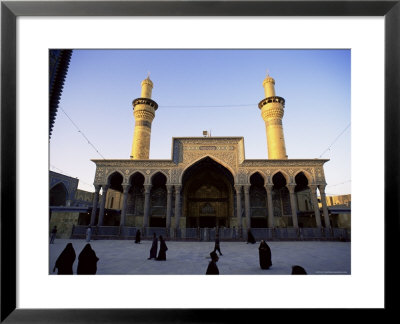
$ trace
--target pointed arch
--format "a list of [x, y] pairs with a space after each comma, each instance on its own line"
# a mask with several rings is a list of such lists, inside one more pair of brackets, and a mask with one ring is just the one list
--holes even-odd
[[308, 185], [312, 185], [313, 183], [313, 176], [307, 171], [303, 169], [298, 170], [294, 175], [293, 178], [294, 180], [298, 174], [303, 173], [307, 179], [308, 181]]
[[161, 174], [165, 176], [166, 180], [166, 184], [169, 183], [169, 177], [164, 171], [160, 170], [156, 170], [153, 174], [151, 174], [149, 181], [151, 183], [153, 182], [153, 178], [158, 174]]
[[142, 171], [138, 170], [135, 171], [131, 174], [129, 175], [128, 179], [128, 183], [130, 183], [131, 185], [134, 176], [137, 174], [141, 174], [139, 175], [143, 176], [144, 182], [146, 182], [146, 176]]
[[281, 173], [282, 175], [285, 179], [287, 184], [291, 183], [290, 182], [290, 177], [285, 171], [279, 170], [274, 171], [271, 175], [271, 183], [273, 182], [273, 178], [276, 174]]
[[268, 183], [268, 179], [266, 175], [263, 171], [257, 169], [257, 170], [252, 171], [249, 175], [248, 178], [248, 183], [250, 183], [250, 180], [253, 175], [257, 173], [261, 175], [260, 176], [264, 179], [264, 185]]
[[51, 187], [49, 194], [49, 205], [52, 206], [66, 206], [69, 195], [68, 189], [62, 181], [59, 181]]
[[220, 159], [213, 156], [209, 154], [206, 155], [201, 157], [200, 157], [192, 162], [191, 164], [187, 165], [183, 171], [182, 172], [179, 179], [179, 183], [182, 183], [183, 176], [188, 169], [189, 169], [197, 163], [204, 159], [209, 158], [211, 159], [218, 164], [219, 164], [226, 168], [231, 174], [234, 179], [236, 178], [236, 174], [232, 167], [228, 164]]

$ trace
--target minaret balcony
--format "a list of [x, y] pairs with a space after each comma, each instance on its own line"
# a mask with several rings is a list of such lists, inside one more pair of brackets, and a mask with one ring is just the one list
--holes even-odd
[[149, 105], [150, 106], [156, 110], [158, 109], [158, 104], [154, 101], [152, 99], [146, 98], [136, 98], [132, 103], [134, 108], [137, 105], [141, 104], [145, 105]]
[[259, 109], [262, 109], [266, 104], [271, 103], [278, 103], [282, 104], [283, 108], [285, 105], [285, 99], [281, 97], [277, 96], [271, 96], [273, 97], [268, 97], [262, 100], [258, 105]]

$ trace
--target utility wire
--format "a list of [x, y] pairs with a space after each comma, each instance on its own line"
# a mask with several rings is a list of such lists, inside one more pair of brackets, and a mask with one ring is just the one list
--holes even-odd
[[328, 147], [319, 157], [320, 159], [327, 151], [331, 150], [330, 149], [333, 145], [340, 137], [350, 126], [351, 124], [350, 122], [345, 128], [335, 139]]
[[88, 144], [92, 146], [97, 153], [104, 159], [105, 159], [104, 157], [90, 141], [86, 136], [79, 128], [74, 122], [63, 109], [62, 107], [59, 107], [64, 113], [71, 122], [77, 129], [80, 134], [87, 140]]

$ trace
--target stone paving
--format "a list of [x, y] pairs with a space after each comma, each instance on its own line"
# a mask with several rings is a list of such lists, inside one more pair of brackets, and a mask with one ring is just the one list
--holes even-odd
[[[351, 274], [351, 242], [314, 241], [268, 242], [272, 253], [272, 267], [268, 270], [262, 270], [259, 265], [258, 249], [259, 243], [251, 244], [244, 242], [227, 242], [221, 241], [221, 255], [217, 264], [221, 275], [283, 275], [290, 274], [292, 265], [300, 265], [304, 267], [308, 274], [337, 275]], [[214, 242], [196, 242], [166, 241], [168, 248], [166, 261], [147, 260], [152, 242], [147, 239], [136, 245], [133, 240], [95, 240], [90, 243], [99, 258], [97, 274], [124, 275], [122, 274], [153, 275], [167, 274], [172, 275], [194, 275], [205, 274], [210, 259], [209, 254], [214, 248]], [[68, 242], [72, 243], [76, 253], [76, 259], [73, 266], [74, 274], [76, 274], [79, 254], [87, 242], [81, 239], [56, 239], [54, 244], [49, 244], [49, 274], [57, 274], [52, 272], [56, 260]]]

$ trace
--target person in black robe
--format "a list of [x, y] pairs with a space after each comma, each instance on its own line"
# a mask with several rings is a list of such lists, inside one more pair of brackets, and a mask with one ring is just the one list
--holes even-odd
[[147, 259], [149, 260], [153, 258], [156, 259], [157, 256], [158, 242], [157, 238], [155, 233], [153, 233], [153, 238], [152, 245], [150, 251], [150, 257]]
[[206, 275], [219, 275], [219, 270], [216, 263], [219, 259], [219, 258], [216, 252], [212, 251], [210, 254], [211, 258], [211, 262], [210, 260], [206, 273]]
[[250, 229], [248, 229], [247, 234], [247, 243], [255, 244], [256, 242], [255, 238], [254, 238], [253, 234], [252, 234]]
[[263, 240], [262, 239], [259, 248], [259, 261], [261, 269], [269, 269], [272, 264], [271, 259], [271, 252], [270, 248], [267, 243]]
[[217, 232], [215, 240], [215, 246], [213, 252], [214, 252], [218, 251], [221, 256], [222, 256], [222, 254], [220, 248], [219, 234]]
[[140, 243], [141, 239], [141, 234], [140, 230], [137, 230], [136, 235], [135, 243]]
[[58, 274], [60, 275], [69, 274], [73, 274], [73, 264], [76, 258], [76, 254], [74, 249], [72, 243], [68, 243], [57, 259], [53, 270], [54, 273], [56, 268], [58, 269]]
[[97, 270], [97, 263], [99, 259], [96, 255], [90, 244], [88, 242], [79, 255], [78, 260], [78, 264], [77, 273], [78, 275], [83, 274], [96, 274]]
[[164, 240], [162, 236], [162, 235], [159, 236], [160, 244], [160, 248], [158, 256], [156, 260], [161, 261], [165, 261], [166, 259], [166, 252], [168, 249]]
[[302, 267], [297, 265], [293, 265], [295, 266], [292, 266], [292, 273], [290, 274], [295, 275], [305, 275], [307, 274], [306, 270]]

